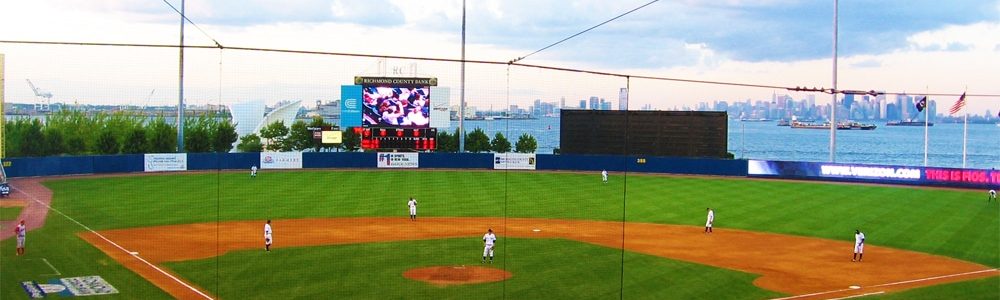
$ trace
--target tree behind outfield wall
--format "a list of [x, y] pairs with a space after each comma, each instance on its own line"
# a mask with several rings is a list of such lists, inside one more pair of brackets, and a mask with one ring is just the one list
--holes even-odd
[[491, 147], [490, 147], [493, 152], [500, 153], [505, 153], [511, 151], [511, 144], [501, 132], [497, 132], [491, 142]]
[[[333, 125], [327, 122], [320, 116], [314, 116], [309, 124], [309, 127], [318, 128], [328, 127], [332, 127]], [[321, 148], [325, 148], [321, 142], [311, 138], [312, 146], [315, 152], [319, 152]]]
[[357, 151], [360, 147], [360, 135], [354, 131], [354, 128], [349, 127], [343, 132], [342, 137], [342, 142], [339, 146], [339, 148], [345, 150], [343, 151], [352, 152]]
[[308, 126], [303, 120], [296, 120], [289, 129], [289, 133], [285, 141], [286, 147], [291, 150], [300, 151], [314, 147], [314, 140], [312, 135], [312, 131], [308, 130]]
[[121, 148], [121, 152], [127, 154], [135, 154], [146, 153], [146, 148], [148, 144], [146, 136], [146, 129], [141, 127], [135, 127], [130, 130], [127, 134], [125, 138]]
[[239, 137], [236, 131], [236, 124], [233, 124], [231, 119], [227, 118], [218, 118], [215, 126], [214, 127], [214, 132], [212, 136], [212, 151], [219, 153], [226, 153], [233, 149], [233, 144], [237, 141]]
[[490, 151], [490, 142], [489, 138], [481, 128], [476, 128], [466, 136], [466, 140], [465, 150], [469, 152], [475, 153], [482, 152], [486, 152]]
[[148, 142], [146, 149], [149, 153], [168, 153], [175, 152], [177, 148], [177, 141], [176, 126], [173, 125], [166, 122], [165, 118], [161, 115], [149, 122], [146, 127]]
[[515, 145], [517, 153], [534, 153], [537, 148], [537, 142], [534, 137], [524, 132], [519, 138]]
[[260, 136], [264, 141], [265, 149], [271, 151], [281, 151], [284, 147], [285, 138], [288, 134], [289, 130], [281, 120], [269, 124], [260, 130]]
[[245, 152], [249, 153], [256, 152], [260, 152], [264, 149], [260, 138], [257, 134], [250, 134], [240, 138], [240, 142], [237, 146], [237, 150], [241, 152]]
[[211, 135], [214, 128], [214, 123], [209, 116], [201, 116], [196, 118], [187, 118], [184, 125], [184, 143], [185, 151], [191, 153], [198, 153], [211, 152], [213, 143]]
[[42, 155], [47, 156], [51, 156], [63, 154], [65, 149], [64, 144], [63, 132], [54, 127], [45, 127], [42, 132], [45, 140], [41, 142], [43, 151]]
[[114, 131], [110, 128], [105, 127], [99, 131], [95, 145], [98, 154], [108, 155], [115, 154], [119, 153], [120, 147], [116, 137], [114, 135]]

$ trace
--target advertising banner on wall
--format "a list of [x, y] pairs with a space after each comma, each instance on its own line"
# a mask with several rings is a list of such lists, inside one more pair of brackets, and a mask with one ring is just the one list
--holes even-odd
[[430, 119], [430, 127], [442, 129], [443, 128], [450, 128], [451, 124], [450, 113], [450, 97], [451, 93], [449, 87], [444, 87], [434, 86], [430, 88], [430, 93], [435, 96], [431, 104]]
[[350, 127], [357, 127], [362, 125], [362, 85], [343, 85], [341, 88], [341, 115], [339, 127], [345, 130]]
[[501, 169], [536, 170], [536, 158], [534, 153], [494, 153], [494, 169], [500, 170]]
[[828, 163], [776, 161], [748, 160], [748, 175], [754, 177], [767, 177], [840, 180], [880, 183], [900, 183], [924, 185], [937, 185], [963, 187], [1000, 187], [1000, 171], [994, 170], [901, 166], [869, 165]]
[[260, 169], [298, 169], [302, 168], [302, 152], [260, 152]]
[[379, 152], [377, 155], [377, 168], [419, 168], [419, 157], [418, 153], [408, 152]]
[[183, 171], [187, 170], [187, 153], [153, 153], [144, 155], [144, 172]]

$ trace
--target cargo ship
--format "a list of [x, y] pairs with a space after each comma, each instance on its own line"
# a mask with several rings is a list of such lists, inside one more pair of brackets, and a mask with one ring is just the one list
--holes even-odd
[[[877, 126], [873, 124], [867, 124], [856, 122], [849, 122], [847, 123], [838, 123], [837, 130], [873, 130], [877, 128]], [[790, 126], [793, 128], [806, 129], [830, 129], [830, 123], [828, 122], [822, 124], [818, 124], [801, 122], [793, 121]]]
[[[904, 121], [898, 120], [900, 121], [890, 121], [886, 123], [886, 126], [925, 126], [925, 122], [923, 121]], [[927, 121], [926, 126], [934, 126], [934, 122], [928, 122]]]

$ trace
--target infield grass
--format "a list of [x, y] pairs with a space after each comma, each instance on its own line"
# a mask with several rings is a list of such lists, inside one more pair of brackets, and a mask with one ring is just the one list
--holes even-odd
[[17, 219], [23, 207], [0, 207], [0, 221], [9, 221]]
[[[54, 191], [53, 207], [95, 230], [234, 220], [376, 216], [407, 216], [406, 201], [410, 195], [418, 199], [420, 216], [502, 216], [663, 223], [702, 226], [707, 206], [716, 210], [716, 230], [734, 228], [851, 241], [855, 227], [865, 231], [870, 244], [943, 255], [995, 267], [1000, 266], [1000, 224], [998, 204], [986, 205], [982, 191], [972, 191], [821, 183], [752, 180], [735, 178], [702, 178], [612, 174], [610, 183], [602, 185], [599, 174], [484, 171], [432, 171], [328, 170], [263, 171], [253, 180], [241, 172], [171, 174], [127, 177], [58, 179], [44, 183]], [[122, 291], [121, 298], [167, 298], [163, 292], [122, 267], [76, 236], [82, 227], [56, 214], [50, 214], [45, 227], [28, 233], [28, 258], [45, 258], [65, 274], [75, 276], [100, 275]], [[700, 276], [691, 274], [692, 282], [644, 284], [646, 276], [630, 277], [633, 272], [659, 274], [660, 270], [639, 268], [649, 263], [632, 263], [633, 253], [626, 253], [625, 295], [663, 290], [696, 296], [707, 287], [738, 286], [747, 279], [729, 275], [697, 280]], [[25, 296], [18, 283], [24, 280], [46, 281], [56, 276], [40, 276], [49, 267], [13, 257], [14, 240], [0, 242], [0, 297], [19, 300]], [[213, 275], [237, 276], [242, 266], [221, 264], [219, 269], [207, 264], [200, 272], [185, 268], [185, 276]], [[305, 293], [310, 285], [289, 273], [276, 278]], [[610, 269], [586, 274], [621, 281], [620, 260]], [[581, 254], [597, 246], [583, 245], [571, 246], [560, 255], [580, 261]], [[379, 247], [355, 245], [349, 246], [305, 248], [296, 251], [345, 251], [351, 247]], [[285, 265], [285, 269], [308, 273], [309, 265], [296, 268]], [[576, 276], [580, 285], [591, 285], [584, 276]], [[540, 261], [539, 270], [557, 267]], [[652, 258], [663, 264], [679, 263], [661, 258]], [[257, 273], [276, 272], [272, 269], [258, 269]], [[997, 294], [987, 287], [986, 292], [995, 299]], [[362, 260], [352, 264], [372, 267]], [[315, 278], [338, 276], [332, 272]], [[542, 244], [559, 242], [541, 239]], [[534, 251], [551, 247], [537, 246]]]
[[865, 299], [904, 300], [914, 300], [953, 299], [976, 300], [996, 300], [1000, 294], [1000, 276], [991, 277], [926, 287], [918, 288], [895, 293], [865, 297], [858, 299]]
[[[215, 259], [170, 263], [166, 265], [204, 287], [218, 287], [217, 296], [230, 299], [274, 299], [289, 295], [318, 299], [490, 299], [503, 297], [510, 299], [618, 299], [624, 291], [626, 299], [760, 299], [781, 296], [752, 285], [755, 275], [627, 252], [624, 258], [628, 264], [644, 267], [624, 270], [624, 282], [621, 268], [622, 254], [619, 250], [560, 239], [501, 239], [494, 264], [480, 264], [482, 242], [475, 237], [464, 239], [452, 239], [358, 244], [337, 246], [286, 248], [275, 249], [270, 254], [260, 250], [232, 252]], [[459, 266], [463, 265], [499, 268], [513, 273], [512, 278], [500, 282], [442, 287], [404, 278], [402, 272], [414, 268], [433, 266]], [[704, 282], [725, 282], [727, 288], [721, 289]], [[220, 272], [203, 272], [217, 267]], [[293, 266], [310, 266], [301, 269]], [[272, 287], [263, 290], [259, 286]]]

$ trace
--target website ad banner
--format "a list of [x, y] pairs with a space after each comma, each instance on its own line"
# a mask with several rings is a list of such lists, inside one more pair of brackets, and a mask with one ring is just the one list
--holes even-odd
[[302, 168], [302, 152], [260, 152], [260, 169], [298, 169]]
[[419, 168], [419, 157], [418, 153], [408, 152], [400, 152], [396, 153], [392, 152], [379, 152], [377, 155], [377, 168]]
[[806, 162], [748, 160], [748, 176], [767, 177], [844, 180], [880, 183], [906, 183], [924, 185], [937, 185], [971, 187], [1000, 187], [1000, 171], [992, 170], [901, 166], [870, 165]]
[[500, 170], [503, 169], [532, 170], [536, 170], [536, 158], [534, 153], [494, 153], [494, 169]]
[[151, 153], [144, 155], [144, 172], [179, 171], [187, 171], [187, 153]]

